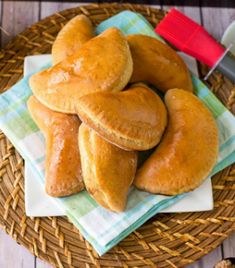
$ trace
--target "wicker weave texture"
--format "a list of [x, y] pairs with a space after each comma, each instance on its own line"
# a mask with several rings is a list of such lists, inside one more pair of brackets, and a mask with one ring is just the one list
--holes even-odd
[[[23, 160], [5, 136], [0, 131], [0, 226], [18, 242], [30, 250], [33, 254], [57, 267], [167, 267], [181, 267], [193, 262], [218, 246], [235, 228], [235, 166], [231, 166], [213, 177], [213, 188], [215, 203], [215, 207], [213, 211], [197, 213], [161, 214], [156, 216], [130, 235], [103, 257], [99, 257], [88, 243], [65, 217], [31, 218], [25, 216], [24, 195], [24, 165]], [[5, 91], [22, 77], [24, 57], [28, 55], [49, 53], [53, 42], [58, 32], [67, 21], [78, 14], [85, 14], [96, 24], [121, 11], [127, 9], [141, 13], [155, 26], [163, 17], [165, 12], [140, 5], [120, 4], [102, 4], [100, 5], [92, 5], [63, 11], [45, 19], [27, 29], [10, 42], [0, 53], [0, 92]], [[209, 86], [230, 110], [235, 112], [235, 88], [230, 82], [218, 74], [214, 74], [208, 82]], [[202, 74], [206, 72], [205, 67], [200, 69]]]

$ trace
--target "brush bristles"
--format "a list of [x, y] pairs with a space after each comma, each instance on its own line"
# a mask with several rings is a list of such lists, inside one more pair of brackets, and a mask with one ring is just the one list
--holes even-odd
[[211, 37], [207, 31], [201, 26], [177, 10], [173, 8], [159, 24], [156, 29], [156, 32], [169, 42], [182, 51], [196, 58], [200, 61], [206, 64], [211, 67], [219, 61], [224, 52], [224, 48]]
[[160, 35], [180, 49], [184, 46], [184, 45], [190, 38], [197, 29], [201, 26], [183, 14], [177, 10], [175, 9], [171, 9], [171, 10], [166, 16], [158, 25], [156, 29], [156, 32], [160, 34]]

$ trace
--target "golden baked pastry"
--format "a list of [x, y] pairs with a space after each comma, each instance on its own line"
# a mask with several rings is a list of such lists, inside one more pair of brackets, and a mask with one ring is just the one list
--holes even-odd
[[78, 129], [81, 123], [77, 116], [64, 114], [52, 111], [43, 105], [33, 96], [31, 96], [27, 103], [30, 114], [44, 135], [46, 140], [46, 164], [45, 169], [46, 173], [45, 175], [46, 191], [50, 196], [59, 197], [65, 196], [80, 192], [84, 187], [82, 179], [80, 157], [77, 138], [78, 133]]
[[119, 147], [128, 150], [146, 150], [155, 146], [160, 140], [167, 123], [167, 115], [165, 107], [159, 96], [146, 86], [142, 84], [138, 84], [125, 91], [121, 92], [97, 92], [81, 97], [77, 102], [77, 112], [81, 120], [97, 132], [105, 139]]
[[79, 131], [79, 145], [81, 158], [83, 177], [86, 188], [93, 198], [102, 206], [116, 212], [120, 212], [125, 209], [129, 187], [132, 183], [135, 175], [137, 163], [137, 152], [123, 150], [107, 142], [98, 135], [94, 131], [84, 124], [81, 124]]
[[93, 92], [102, 91], [119, 91], [123, 89], [128, 82], [132, 73], [132, 59], [127, 41], [121, 31], [115, 28], [110, 28], [101, 34], [85, 43], [77, 52], [63, 61], [48, 69], [33, 75], [30, 79], [30, 86], [35, 96], [45, 105], [53, 110], [66, 113], [75, 113], [76, 111], [77, 101], [80, 97]]
[[94, 32], [91, 21], [90, 20], [87, 16], [83, 15], [77, 15], [72, 19], [61, 29], [56, 38], [52, 46], [52, 59], [53, 65], [60, 62], [73, 54], [81, 48], [81, 46], [94, 36]]
[[138, 171], [134, 183], [137, 188], [149, 192], [157, 194], [173, 195], [178, 194], [192, 190], [199, 186], [202, 182], [209, 174], [216, 163], [218, 152], [218, 130], [214, 119], [211, 113], [198, 98], [191, 93], [180, 89], [172, 89], [166, 92], [165, 100], [169, 115], [169, 121], [168, 126], [161, 142], [155, 151], [146, 161]]
[[133, 60], [133, 73], [131, 78], [131, 82], [138, 82], [142, 81], [153, 85], [160, 90], [164, 92], [172, 88], [181, 88], [189, 91], [193, 90], [191, 78], [187, 67], [183, 61], [180, 57], [172, 48], [158, 40], [155, 39], [155, 38], [144, 35], [138, 34], [133, 35], [128, 35], [127, 38], [130, 48]]

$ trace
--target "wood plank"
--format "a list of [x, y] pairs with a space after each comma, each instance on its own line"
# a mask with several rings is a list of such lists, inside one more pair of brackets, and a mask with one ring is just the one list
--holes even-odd
[[34, 268], [35, 266], [35, 258], [27, 249], [22, 246], [18, 245], [14, 240], [1, 229], [0, 230], [0, 267], [3, 268]]
[[41, 260], [37, 258], [36, 261], [36, 268], [52, 268], [52, 265], [49, 264], [44, 261]]
[[202, 19], [204, 27], [217, 39], [220, 40], [225, 30], [231, 22], [235, 20], [235, 9], [233, 8], [219, 8], [203, 7], [202, 10]]
[[39, 17], [39, 2], [33, 1], [3, 1], [2, 4], [2, 25], [1, 25], [4, 29], [6, 31], [10, 34], [8, 35], [4, 34], [4, 36], [2, 33], [2, 38], [1, 43], [3, 47], [7, 42], [8, 42], [16, 35], [20, 32], [24, 30], [25, 28], [38, 21]]
[[42, 19], [56, 12], [62, 11], [62, 10], [71, 8], [76, 7], [83, 5], [89, 4], [87, 3], [75, 3], [57, 2], [41, 2], [41, 16], [40, 14], [41, 19]]
[[163, 6], [159, 5], [153, 4], [155, 5], [150, 5], [150, 7], [157, 9], [161, 9], [162, 7]]
[[224, 258], [235, 257], [235, 233], [232, 234], [234, 235], [232, 235], [226, 239], [223, 243], [222, 247], [223, 249]]

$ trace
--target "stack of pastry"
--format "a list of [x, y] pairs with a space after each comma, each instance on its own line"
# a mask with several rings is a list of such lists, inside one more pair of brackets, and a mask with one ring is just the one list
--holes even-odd
[[[197, 97], [193, 95], [190, 75], [184, 63], [173, 49], [154, 38], [143, 35], [134, 35], [124, 36], [117, 28], [111, 28], [96, 37], [90, 20], [86, 16], [78, 15], [68, 22], [59, 33], [52, 47], [52, 56], [53, 66], [32, 76], [29, 82], [34, 95], [28, 100], [28, 107], [32, 117], [45, 136], [46, 144], [46, 192], [52, 196], [59, 197], [74, 194], [86, 189], [101, 206], [116, 212], [123, 211], [126, 205], [129, 187], [133, 184], [139, 189], [156, 194], [174, 195], [192, 190], [201, 184], [215, 165], [218, 153], [218, 136], [216, 124], [210, 112]], [[137, 171], [138, 153], [154, 148], [156, 149]], [[161, 91], [165, 95], [163, 100], [148, 86]]]

